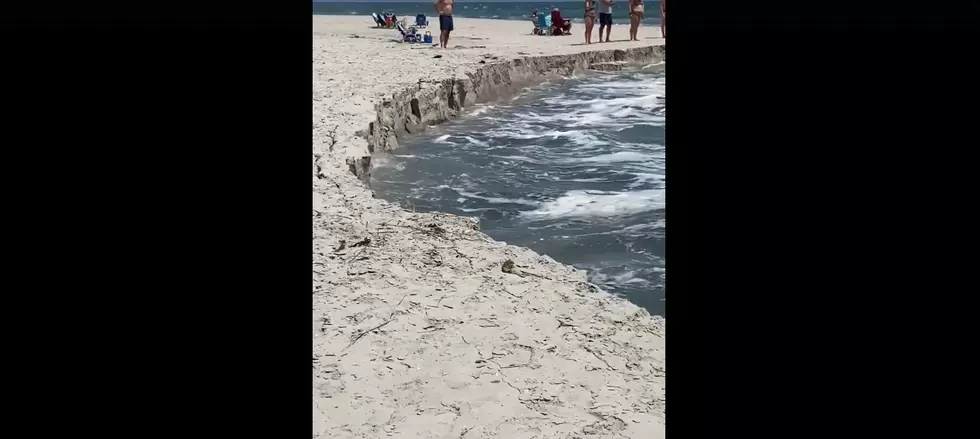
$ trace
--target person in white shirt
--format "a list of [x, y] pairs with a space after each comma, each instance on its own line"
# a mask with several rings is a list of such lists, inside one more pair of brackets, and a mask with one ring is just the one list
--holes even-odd
[[[598, 4], [599, 20], [600, 25], [599, 34], [599, 42], [605, 42], [609, 42], [609, 36], [611, 31], [612, 21], [612, 7], [615, 3], [614, 0], [599, 0]], [[604, 41], [602, 36], [604, 27], [606, 30], [606, 35]]]

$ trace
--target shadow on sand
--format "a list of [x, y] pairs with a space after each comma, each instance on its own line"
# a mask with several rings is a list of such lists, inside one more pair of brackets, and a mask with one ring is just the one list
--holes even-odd
[[[631, 41], [628, 39], [616, 39], [618, 40], [614, 40], [608, 41], [611, 43], [622, 42], [626, 42]], [[571, 44], [571, 46], [583, 46], [587, 44], [583, 42], [582, 42], [579, 43]], [[602, 43], [597, 42], [593, 42], [592, 45], [597, 45], [608, 44], [604, 42]]]

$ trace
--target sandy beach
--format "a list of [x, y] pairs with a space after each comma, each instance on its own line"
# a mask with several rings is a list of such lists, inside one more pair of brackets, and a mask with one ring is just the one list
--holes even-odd
[[[398, 138], [459, 115], [466, 106], [512, 94], [535, 81], [590, 67], [663, 62], [659, 27], [641, 27], [638, 41], [628, 42], [628, 25], [614, 26], [611, 43], [585, 45], [580, 22], [571, 36], [549, 37], [531, 35], [531, 22], [457, 18], [449, 49], [401, 42], [397, 30], [373, 28], [370, 16], [313, 16], [313, 400], [314, 438], [487, 438], [664, 437], [665, 320], [587, 283], [585, 273], [523, 248], [498, 243], [479, 231], [478, 221], [446, 214], [413, 212], [376, 198], [364, 181], [370, 170], [370, 156], [398, 148]], [[438, 42], [438, 25], [429, 29]]]

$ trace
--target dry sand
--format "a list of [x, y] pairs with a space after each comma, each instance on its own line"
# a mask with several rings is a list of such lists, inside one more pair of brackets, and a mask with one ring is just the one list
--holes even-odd
[[[466, 76], [480, 68], [526, 56], [542, 56], [660, 45], [659, 28], [640, 28], [640, 41], [584, 45], [579, 22], [570, 37], [533, 37], [530, 22], [456, 18], [450, 50], [394, 42], [398, 31], [372, 28], [370, 17], [313, 16], [313, 390], [314, 438], [489, 438], [664, 437], [665, 322], [629, 302], [610, 295], [587, 283], [584, 273], [523, 248], [497, 243], [478, 231], [478, 222], [446, 214], [414, 213], [374, 197], [369, 188], [351, 173], [350, 160], [370, 155], [364, 134], [381, 113], [379, 104], [406, 89], [427, 81]], [[616, 26], [612, 39], [627, 39], [628, 27]]]

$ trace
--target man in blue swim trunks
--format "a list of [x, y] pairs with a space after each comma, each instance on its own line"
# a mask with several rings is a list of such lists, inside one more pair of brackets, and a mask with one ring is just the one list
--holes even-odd
[[439, 15], [440, 31], [440, 47], [447, 49], [450, 33], [453, 29], [453, 23], [452, 12], [454, 0], [434, 0], [434, 6], [436, 11]]

